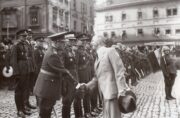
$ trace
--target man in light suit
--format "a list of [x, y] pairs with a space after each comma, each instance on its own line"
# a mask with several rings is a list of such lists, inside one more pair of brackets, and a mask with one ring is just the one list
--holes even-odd
[[86, 88], [87, 89], [91, 91], [97, 86], [99, 87], [99, 90], [103, 99], [104, 104], [103, 113], [103, 118], [120, 118], [121, 116], [121, 114], [118, 105], [118, 100], [117, 98], [124, 93], [125, 90], [129, 90], [129, 88], [126, 83], [125, 81], [124, 72], [125, 74], [125, 69], [121, 59], [118, 54], [114, 48], [106, 48], [105, 45], [105, 40], [103, 37], [99, 36], [95, 36], [92, 40], [92, 46], [95, 51], [96, 49], [97, 55], [94, 68], [95, 68], [95, 76], [89, 83], [80, 85], [84, 85]]

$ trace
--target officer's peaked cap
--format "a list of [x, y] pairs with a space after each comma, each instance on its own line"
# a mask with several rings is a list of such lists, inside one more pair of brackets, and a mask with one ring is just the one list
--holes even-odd
[[32, 29], [27, 29], [27, 30], [29, 34], [33, 34]]
[[38, 37], [34, 38], [34, 41], [44, 42], [44, 37], [40, 36], [42, 37]]
[[17, 37], [18, 36], [27, 36], [28, 34], [28, 30], [27, 29], [23, 29], [16, 32]]
[[65, 35], [65, 39], [73, 40], [77, 40], [76, 39], [75, 33], [71, 32], [73, 33], [70, 32], [69, 33]]
[[49, 38], [53, 41], [63, 41], [65, 39], [65, 35], [69, 34], [71, 32], [59, 32], [61, 33], [57, 33], [49, 36], [47, 37]]

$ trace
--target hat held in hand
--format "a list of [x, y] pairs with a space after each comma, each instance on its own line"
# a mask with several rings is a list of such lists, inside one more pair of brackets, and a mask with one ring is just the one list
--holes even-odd
[[132, 112], [136, 110], [136, 95], [131, 91], [126, 91], [125, 96], [119, 96], [118, 101], [119, 107], [121, 112], [124, 113], [128, 113]]

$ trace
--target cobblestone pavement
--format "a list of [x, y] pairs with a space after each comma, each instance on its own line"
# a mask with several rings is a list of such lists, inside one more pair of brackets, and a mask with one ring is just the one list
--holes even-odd
[[[127, 114], [122, 114], [123, 118], [180, 118], [180, 108], [180, 104], [175, 100], [169, 101], [165, 100], [164, 85], [163, 77], [161, 72], [156, 72], [158, 73], [152, 74], [141, 80], [137, 86], [135, 87], [133, 87], [133, 91], [136, 93], [137, 97], [137, 109], [135, 112]], [[1, 90], [0, 93], [0, 118], [16, 118], [16, 110], [14, 100], [14, 93], [13, 91], [9, 91]], [[55, 107], [58, 118], [61, 118], [61, 110], [62, 106], [61, 101], [58, 101]], [[38, 115], [37, 110], [34, 110], [34, 113], [30, 116], [26, 118], [37, 118]], [[34, 97], [31, 97], [31, 103], [34, 103], [35, 105], [35, 101]], [[71, 116], [73, 116], [70, 118], [74, 118], [74, 113], [72, 108]], [[102, 112], [99, 117], [96, 118], [102, 118]], [[54, 117], [54, 112], [53, 115]]]

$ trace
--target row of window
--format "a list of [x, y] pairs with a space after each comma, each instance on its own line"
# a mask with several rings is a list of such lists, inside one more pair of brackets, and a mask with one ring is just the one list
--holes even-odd
[[[176, 16], [178, 13], [178, 9], [176, 8], [168, 8], [167, 10], [166, 8], [166, 13], [167, 17], [174, 16]], [[159, 12], [157, 8], [154, 8], [153, 11], [153, 18], [158, 18], [159, 16]], [[139, 20], [143, 19], [143, 13], [140, 9], [137, 13], [137, 19]], [[108, 22], [112, 22], [113, 20], [113, 15], [108, 15], [106, 16], [105, 17], [105, 21]], [[127, 19], [127, 15], [124, 11], [121, 16], [121, 20], [124, 21]]]
[[[159, 28], [154, 28], [154, 32], [152, 33], [156, 36], [159, 36], [160, 34], [161, 33]], [[137, 35], [139, 36], [143, 36], [144, 34], [144, 33], [143, 29], [137, 29]], [[165, 34], [167, 35], [171, 35], [172, 34], [172, 30], [170, 29], [165, 29]], [[123, 30], [122, 33], [122, 37], [127, 37], [127, 33], [126, 30]], [[114, 31], [113, 30], [111, 33], [111, 37], [117, 36], [116, 35]], [[176, 29], [175, 32], [176, 34], [180, 34], [180, 29]], [[108, 33], [106, 32], [105, 31], [103, 35], [105, 36], [103, 37], [108, 37]]]

